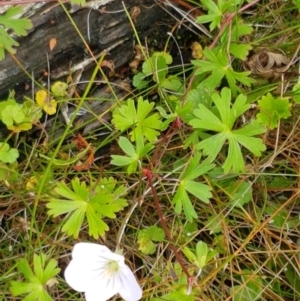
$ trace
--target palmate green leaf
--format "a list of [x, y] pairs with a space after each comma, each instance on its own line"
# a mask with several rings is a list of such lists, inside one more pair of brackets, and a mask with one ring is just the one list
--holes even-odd
[[185, 180], [184, 185], [185, 190], [199, 199], [208, 204], [209, 202], [209, 200], [212, 196], [210, 187], [204, 184], [193, 181], [186, 181]]
[[[221, 49], [216, 53], [208, 48], [205, 48], [203, 52], [205, 57], [206, 57], [206, 61], [202, 60], [193, 60], [192, 63], [193, 65], [201, 67], [196, 70], [195, 74], [201, 74], [211, 72], [211, 76], [215, 79], [219, 79], [218, 85], [220, 84], [223, 77], [225, 77], [228, 83], [234, 96], [240, 90], [237, 85], [238, 82], [242, 83], [242, 84], [247, 86], [251, 86], [251, 84], [256, 82], [251, 78], [249, 78], [250, 72], [238, 72], [234, 71], [228, 59], [228, 56], [225, 50]], [[209, 75], [207, 82], [209, 81]]]
[[6, 13], [0, 16], [0, 60], [4, 59], [5, 55], [4, 50], [6, 50], [12, 53], [15, 53], [14, 46], [18, 46], [18, 43], [12, 39], [6, 30], [12, 30], [19, 36], [24, 36], [27, 34], [27, 30], [31, 29], [32, 25], [31, 21], [25, 18], [18, 19], [18, 15], [22, 14], [22, 6], [11, 6], [6, 12]]
[[253, 30], [253, 27], [247, 24], [244, 24], [242, 19], [238, 19], [238, 17], [237, 17], [232, 25], [232, 26], [231, 30], [226, 31], [225, 30], [221, 36], [222, 48], [226, 51], [228, 51], [228, 40], [230, 40], [229, 50], [230, 54], [231, 54], [237, 58], [244, 61], [247, 57], [249, 53], [249, 52], [252, 48], [251, 46], [247, 44], [242, 44], [239, 39], [243, 36], [251, 34]]
[[161, 118], [159, 114], [155, 113], [149, 116], [154, 106], [154, 102], [150, 103], [146, 100], [139, 96], [136, 110], [135, 105], [133, 99], [128, 99], [126, 104], [121, 106], [114, 111], [113, 116], [112, 122], [116, 128], [121, 131], [124, 131], [130, 128], [133, 128], [130, 133], [131, 141], [135, 141], [141, 137], [145, 137], [148, 141], [152, 142], [156, 140], [158, 135], [160, 134], [159, 130], [161, 130], [162, 124]]
[[164, 230], [156, 226], [151, 226], [146, 229], [145, 229], [138, 231], [138, 236], [139, 250], [145, 254], [151, 254], [155, 253], [156, 249], [156, 246], [153, 241], [160, 242], [164, 240], [165, 239], [165, 235]]
[[19, 42], [18, 44], [12, 37], [11, 38], [4, 28], [0, 27], [0, 61], [4, 59], [5, 57], [5, 50], [9, 52], [10, 53], [15, 54], [16, 52], [16, 50], [12, 47], [16, 47], [19, 46]]
[[125, 137], [120, 137], [118, 143], [121, 148], [129, 157], [122, 156], [118, 155], [111, 155], [112, 159], [111, 164], [118, 166], [127, 166], [127, 173], [130, 174], [136, 171], [138, 166], [139, 160], [141, 160], [154, 146], [151, 144], [146, 144], [144, 147], [143, 139], [142, 135], [136, 142], [136, 149], [135, 149], [133, 144]]
[[221, 150], [226, 141], [228, 142], [228, 153], [225, 161], [223, 165], [224, 171], [227, 173], [231, 171], [236, 172], [243, 171], [245, 166], [243, 157], [240, 146], [242, 145], [255, 155], [260, 157], [262, 150], [263, 152], [266, 148], [261, 139], [253, 137], [252, 136], [264, 133], [265, 131], [265, 127], [257, 121], [253, 121], [241, 128], [233, 131], [232, 129], [237, 118], [247, 110], [249, 106], [246, 102], [246, 98], [243, 94], [238, 96], [231, 107], [231, 91], [227, 88], [222, 88], [221, 95], [213, 94], [212, 99], [216, 106], [218, 117], [201, 104], [199, 106], [200, 110], [196, 109], [194, 113], [197, 118], [190, 121], [190, 124], [195, 128], [203, 129], [209, 131], [214, 131], [218, 133], [198, 143], [196, 147], [201, 150], [205, 156], [208, 156], [208, 160], [211, 162], [216, 159], [217, 155]]
[[[203, 154], [203, 155], [207, 156], [209, 161], [211, 162], [215, 160], [217, 156], [220, 152], [227, 138], [227, 137], [226, 133], [220, 133], [203, 140], [196, 145], [197, 150], [202, 150]], [[198, 128], [196, 123], [194, 127]]]
[[184, 183], [180, 183], [176, 193], [173, 199], [173, 203], [175, 203], [175, 212], [178, 214], [182, 213], [182, 208], [187, 219], [187, 220], [191, 222], [198, 217], [196, 212], [186, 191], [184, 185], [186, 184], [183, 182]]
[[288, 98], [284, 98], [280, 97], [274, 98], [269, 92], [267, 95], [262, 97], [258, 102], [260, 112], [257, 115], [258, 120], [260, 120], [260, 121], [271, 129], [273, 129], [277, 127], [278, 123], [281, 119], [285, 119], [291, 116], [290, 108], [292, 106]]
[[210, 29], [211, 31], [217, 27], [219, 28], [223, 13], [222, 12], [216, 4], [211, 0], [201, 0], [202, 4], [208, 9], [208, 13], [198, 17], [196, 20], [199, 23], [206, 23], [211, 22], [210, 27]]
[[107, 232], [109, 229], [108, 225], [100, 218], [99, 214], [92, 205], [90, 206], [88, 206], [86, 211], [87, 219], [89, 227], [89, 235], [95, 238], [96, 240], [99, 236], [103, 236], [106, 230]]
[[[263, 151], [265, 151], [266, 148], [261, 139], [252, 137], [248, 137], [251, 135], [239, 135], [235, 132], [237, 131], [233, 131], [234, 135], [235, 138], [238, 143], [242, 145], [258, 157], [260, 157]], [[265, 131], [265, 129], [262, 125], [261, 128], [260, 134], [264, 133]]]
[[[236, 173], [240, 171], [243, 171], [245, 167], [244, 159], [238, 142], [235, 136], [228, 133], [227, 137], [228, 141], [228, 154], [226, 159], [223, 165], [222, 166], [224, 170], [225, 173], [229, 173], [231, 170]], [[249, 137], [245, 138], [248, 139]]]
[[194, 115], [199, 118], [197, 119], [192, 119], [189, 124], [195, 128], [198, 128], [220, 132], [227, 129], [226, 128], [226, 127], [216, 115], [210, 110], [205, 106], [203, 104], [199, 104], [199, 109], [194, 109]]
[[[199, 199], [207, 204], [212, 195], [211, 193], [211, 189], [208, 185], [200, 183], [198, 177], [206, 173], [210, 170], [214, 168], [215, 164], [210, 164], [206, 161], [199, 164], [201, 157], [200, 153], [198, 151], [192, 158], [189, 163], [188, 167], [183, 171], [185, 172], [181, 175], [181, 179], [177, 190], [172, 201], [175, 205], [175, 210], [177, 214], [181, 213], [183, 208], [186, 217], [188, 221], [192, 222], [196, 217], [197, 219], [197, 214], [193, 207], [193, 206], [188, 194], [189, 193], [193, 195], [198, 199]], [[195, 179], [195, 181], [192, 180]]]
[[20, 259], [17, 266], [22, 275], [30, 282], [35, 283], [39, 283], [39, 280], [35, 275], [31, 269], [27, 260], [25, 259]]
[[234, 43], [230, 43], [229, 50], [232, 55], [233, 55], [237, 58], [243, 61], [246, 59], [249, 54], [249, 53], [252, 48], [250, 45], [246, 44], [240, 44], [236, 43], [232, 42]]
[[28, 33], [25, 31], [32, 28], [32, 24], [30, 20], [24, 18], [20, 19], [16, 17], [22, 13], [22, 7], [20, 6], [11, 6], [6, 12], [5, 14], [1, 15], [0, 16], [0, 22], [4, 27], [8, 29], [12, 29], [19, 36], [24, 36]]
[[31, 269], [27, 260], [21, 259], [18, 263], [18, 268], [21, 275], [24, 276], [27, 282], [11, 281], [10, 286], [10, 290], [13, 296], [18, 296], [26, 294], [28, 295], [21, 300], [36, 301], [52, 301], [54, 300], [50, 297], [45, 288], [48, 281], [57, 275], [61, 271], [57, 266], [57, 260], [51, 259], [47, 264], [46, 255], [41, 253], [40, 255], [34, 254], [33, 265], [33, 272]]
[[63, 182], [58, 184], [54, 191], [64, 199], [56, 198], [50, 198], [49, 203], [45, 206], [49, 209], [48, 214], [56, 217], [64, 214], [68, 214], [65, 218], [62, 229], [62, 231], [73, 237], [78, 237], [82, 225], [86, 218], [89, 228], [89, 235], [93, 236], [96, 239], [103, 235], [109, 229], [107, 225], [103, 220], [103, 217], [115, 218], [116, 217], [115, 213], [121, 210], [127, 205], [127, 201], [120, 196], [125, 194], [126, 190], [124, 186], [116, 187], [116, 181], [112, 178], [102, 178], [95, 188], [92, 182], [90, 187], [85, 182], [81, 182], [77, 177], [71, 181], [72, 190]]
[[196, 152], [189, 162], [184, 174], [183, 178], [186, 180], [192, 180], [197, 178], [200, 176], [205, 174], [209, 171], [215, 167], [215, 165], [214, 164], [210, 164], [206, 161], [203, 161], [200, 165], [199, 163], [201, 159], [201, 155], [200, 152]]
[[[79, 207], [70, 214], [67, 219], [62, 228], [62, 231], [75, 238], [77, 238], [79, 234], [80, 230], [81, 227], [84, 220], [85, 214], [87, 212], [87, 208], [86, 204], [82, 203], [82, 206]], [[99, 232], [103, 234], [104, 233], [103, 229], [99, 227]]]

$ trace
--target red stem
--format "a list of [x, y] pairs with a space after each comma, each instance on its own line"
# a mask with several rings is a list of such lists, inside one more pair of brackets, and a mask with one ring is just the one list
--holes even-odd
[[163, 228], [167, 238], [170, 243], [170, 246], [175, 256], [183, 271], [186, 275], [188, 280], [192, 278], [185, 266], [175, 246], [172, 241], [173, 241], [170, 233], [166, 225], [161, 208], [159, 204], [159, 203], [156, 192], [153, 186], [151, 178], [152, 174], [148, 169], [145, 173], [145, 175], [148, 181], [149, 187], [150, 185], [151, 191], [153, 196], [160, 220], [160, 222]]

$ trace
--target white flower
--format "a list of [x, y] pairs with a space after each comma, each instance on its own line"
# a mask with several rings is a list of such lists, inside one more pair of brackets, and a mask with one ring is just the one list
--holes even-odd
[[79, 243], [74, 246], [72, 253], [72, 259], [65, 271], [65, 278], [67, 283], [75, 290], [81, 292], [85, 292], [86, 301], [104, 301], [119, 293], [124, 300], [129, 301], [138, 301], [142, 296], [142, 291], [133, 273], [124, 261], [124, 256], [112, 252], [105, 246], [92, 243]]

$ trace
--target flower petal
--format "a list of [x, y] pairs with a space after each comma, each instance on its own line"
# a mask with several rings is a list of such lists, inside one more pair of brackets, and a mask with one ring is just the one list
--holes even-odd
[[121, 283], [121, 286], [119, 292], [123, 299], [127, 301], [136, 301], [142, 298], [142, 290], [137, 281], [133, 273], [129, 267], [125, 264], [123, 265], [125, 266], [120, 267], [119, 275]]
[[68, 284], [75, 290], [81, 292], [85, 292], [90, 286], [92, 282], [97, 276], [98, 272], [96, 268], [95, 270], [95, 266], [92, 261], [86, 262], [72, 259], [66, 269], [64, 273], [65, 279]]
[[105, 301], [109, 299], [118, 293], [118, 287], [115, 288], [111, 290], [105, 290], [107, 289], [101, 290], [101, 288], [95, 287], [97, 288], [89, 289], [89, 290], [85, 292], [85, 295], [86, 301]]
[[105, 257], [105, 258], [111, 254], [113, 254], [106, 246], [97, 244], [91, 243], [80, 242], [75, 245], [72, 252], [72, 258], [74, 259], [78, 259], [84, 261], [89, 260], [93, 260], [101, 255], [101, 256]]
[[119, 266], [124, 266], [124, 257], [112, 252], [105, 246], [91, 243], [79, 243], [75, 245], [72, 254], [73, 259], [72, 259], [65, 271], [65, 278], [67, 283], [75, 290], [80, 292], [84, 292], [97, 290], [99, 292], [109, 292], [106, 294], [112, 295], [116, 294], [119, 290], [121, 284], [117, 277], [112, 277], [108, 274], [107, 267], [111, 260], [117, 261]]

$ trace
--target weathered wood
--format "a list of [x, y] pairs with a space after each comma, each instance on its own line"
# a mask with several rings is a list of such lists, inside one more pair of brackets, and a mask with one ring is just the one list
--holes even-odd
[[[86, 59], [85, 45], [79, 34], [71, 23], [63, 9], [56, 3], [50, 3], [37, 10], [31, 18], [33, 24], [33, 28], [26, 37], [18, 39], [20, 45], [17, 49], [16, 58], [29, 74], [33, 74], [36, 80], [41, 79], [42, 75], [47, 69], [48, 61], [50, 65], [52, 78], [63, 71], [68, 71], [70, 67]], [[92, 49], [97, 53], [109, 48], [111, 56], [116, 68], [121, 66], [130, 60], [133, 56], [133, 48], [134, 34], [132, 28], [123, 8], [122, 1], [116, 0], [104, 6], [100, 7], [101, 12], [98, 10], [91, 10], [87, 8], [77, 10], [71, 14], [73, 20], [82, 35]], [[31, 80], [28, 76], [8, 53], [6, 59], [0, 62], [0, 97], [4, 95], [8, 90], [18, 87], [20, 91], [25, 91], [25, 83], [30, 84]], [[123, 0], [129, 12], [136, 6], [140, 9], [139, 15], [134, 18], [137, 31], [142, 39], [146, 32], [152, 29], [154, 24], [162, 18], [164, 14], [163, 10], [157, 5], [153, 5], [153, 1], [143, 1], [141, 6], [139, 0]], [[49, 48], [49, 41], [54, 37], [57, 42], [52, 52]], [[89, 32], [90, 39], [87, 37]]]

